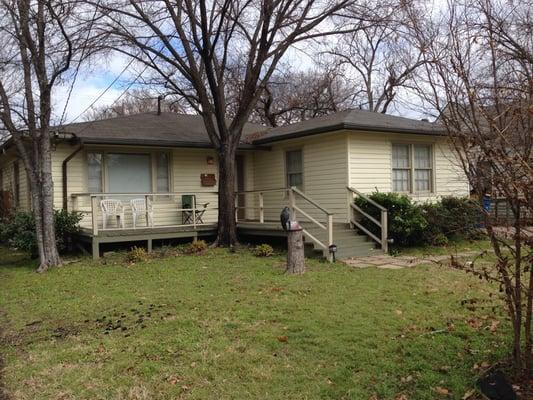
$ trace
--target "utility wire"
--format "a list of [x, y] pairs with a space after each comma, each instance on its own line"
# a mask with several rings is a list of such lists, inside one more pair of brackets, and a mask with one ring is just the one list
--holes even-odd
[[87, 43], [90, 37], [90, 35], [96, 16], [98, 10], [98, 6], [101, 0], [99, 0], [92, 16], [85, 41], [85, 45], [82, 51], [80, 58], [76, 67], [73, 79], [69, 89], [67, 97], [60, 120], [59, 125], [63, 123], [66, 113], [67, 108], [69, 103], [74, 86], [76, 82], [80, 67], [86, 51], [87, 47]]

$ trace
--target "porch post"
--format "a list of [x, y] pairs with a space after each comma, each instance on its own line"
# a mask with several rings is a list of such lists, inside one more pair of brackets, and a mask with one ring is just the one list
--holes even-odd
[[91, 206], [92, 224], [93, 236], [97, 236], [98, 234], [98, 218], [97, 211], [98, 213], [97, 197], [95, 196], [91, 196]]
[[386, 210], [381, 210], [381, 240], [382, 250], [386, 253], [388, 253], [388, 220], [387, 222], [388, 215]]
[[261, 224], [265, 223], [264, 222], [264, 196], [262, 192], [260, 192], [259, 195], [259, 219]]
[[292, 220], [296, 220], [296, 217], [295, 202], [296, 204], [295, 195], [292, 187], [288, 189], [289, 201], [289, 206], [291, 210], [291, 214]]

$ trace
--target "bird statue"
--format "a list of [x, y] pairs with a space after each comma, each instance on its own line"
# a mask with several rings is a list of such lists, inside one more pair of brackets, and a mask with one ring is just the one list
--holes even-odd
[[280, 219], [282, 227], [284, 231], [289, 231], [291, 228], [291, 223], [290, 221], [291, 215], [289, 207], [285, 207], [282, 211], [280, 215]]

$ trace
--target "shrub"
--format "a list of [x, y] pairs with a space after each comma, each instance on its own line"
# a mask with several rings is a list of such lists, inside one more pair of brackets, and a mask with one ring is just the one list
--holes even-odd
[[425, 217], [428, 222], [429, 229], [425, 232], [426, 240], [431, 243], [434, 242], [434, 238], [440, 234], [450, 238], [456, 236], [470, 238], [476, 237], [481, 216], [479, 205], [474, 201], [467, 198], [443, 197], [439, 202], [431, 204], [425, 204], [421, 206]]
[[126, 259], [126, 261], [130, 263], [143, 262], [148, 260], [149, 259], [149, 255], [147, 251], [142, 247], [133, 246], [127, 254]]
[[5, 220], [1, 223], [1, 227], [0, 229], [2, 242], [8, 244], [10, 247], [27, 252], [33, 257], [37, 256], [38, 252], [35, 229], [35, 221], [32, 213], [26, 212], [16, 212], [9, 220]]
[[73, 234], [78, 233], [80, 229], [79, 224], [83, 216], [81, 212], [70, 212], [63, 210], [55, 210], [55, 222], [56, 240], [59, 252], [63, 252], [68, 249], [71, 238]]
[[208, 247], [207, 243], [203, 240], [194, 240], [194, 241], [187, 245], [185, 252], [188, 254], [198, 254], [202, 253], [206, 251]]
[[267, 244], [260, 244], [262, 245], [257, 245], [253, 250], [253, 254], [258, 257], [268, 257], [273, 255], [274, 251], [271, 245]]
[[[393, 240], [395, 246], [410, 246], [419, 245], [424, 243], [424, 237], [423, 233], [428, 225], [428, 223], [423, 214], [421, 208], [417, 205], [407, 196], [395, 193], [390, 193], [376, 192], [368, 196], [373, 200], [384, 207], [388, 209], [388, 228], [389, 238]], [[354, 201], [361, 209], [378, 220], [380, 219], [380, 213], [377, 208], [362, 198], [358, 198]], [[379, 236], [379, 228], [365, 217], [363, 217], [361, 223], [372, 232]]]
[[[16, 212], [11, 219], [0, 222], [0, 240], [10, 246], [27, 252], [35, 257], [38, 253], [35, 230], [35, 221], [32, 212]], [[56, 235], [56, 241], [59, 251], [63, 252], [67, 250], [71, 235], [79, 231], [79, 223], [83, 215], [78, 212], [69, 212], [65, 210], [55, 210], [54, 212]]]

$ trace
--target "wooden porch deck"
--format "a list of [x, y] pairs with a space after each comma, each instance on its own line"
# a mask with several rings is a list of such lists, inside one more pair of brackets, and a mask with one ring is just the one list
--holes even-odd
[[[76, 236], [79, 241], [91, 244], [93, 258], [96, 259], [100, 257], [100, 244], [105, 243], [120, 243], [146, 241], [148, 250], [151, 251], [153, 240], [188, 238], [194, 240], [200, 237], [212, 236], [216, 235], [217, 229], [217, 223], [203, 224], [170, 227], [159, 226], [151, 227], [128, 228], [100, 229], [95, 236], [91, 229], [86, 228], [82, 228]], [[239, 221], [237, 224], [238, 233], [242, 235], [280, 237], [286, 236], [286, 234], [282, 229], [280, 223], [272, 221], [261, 223], [258, 221]]]

